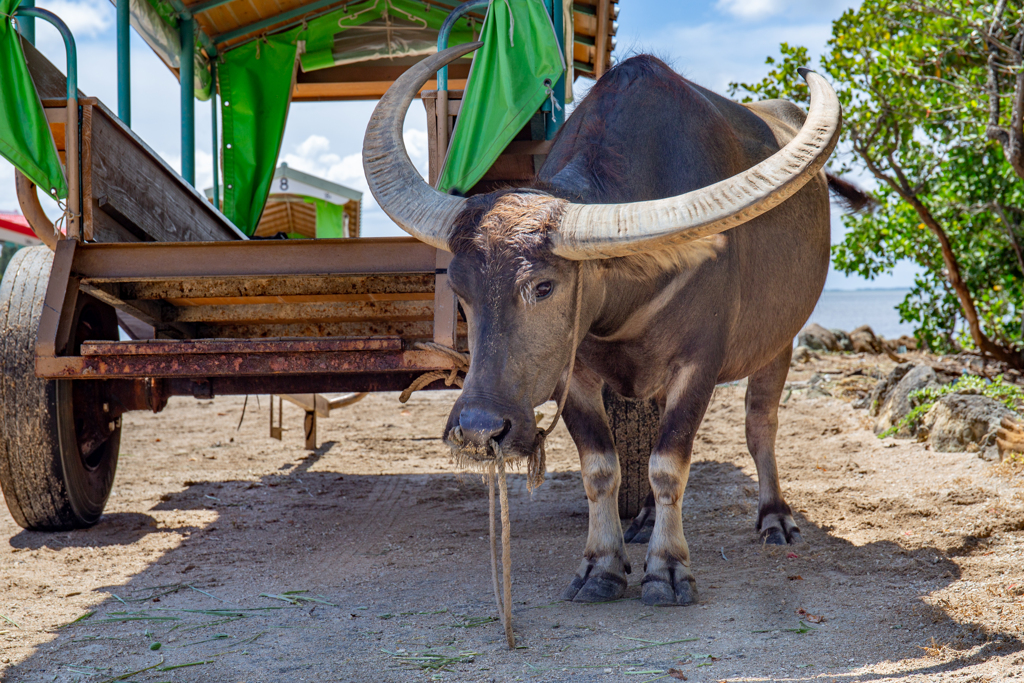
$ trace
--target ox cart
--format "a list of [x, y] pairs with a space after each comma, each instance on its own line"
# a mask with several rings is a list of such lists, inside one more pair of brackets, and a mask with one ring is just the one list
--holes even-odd
[[[36, 94], [46, 143], [59, 160], [58, 179], [43, 164], [16, 167], [19, 203], [32, 228], [45, 244], [17, 252], [0, 285], [0, 481], [8, 508], [19, 525], [32, 530], [65, 530], [98, 522], [114, 480], [124, 413], [135, 410], [161, 411], [170, 396], [399, 391], [427, 372], [453, 370], [453, 359], [422, 341], [466, 351], [466, 329], [445, 273], [450, 255], [412, 238], [359, 238], [356, 215], [345, 239], [250, 240], [266, 199], [290, 103], [377, 98], [424, 53], [424, 35], [444, 48], [449, 40], [469, 43], [483, 31], [489, 2], [441, 0], [204, 0], [188, 4], [117, 1], [118, 112], [78, 91], [73, 37], [54, 14], [9, 0], [20, 28], [19, 47], [35, 93], [23, 90], [25, 112]], [[563, 107], [575, 76], [599, 77], [610, 65], [617, 10], [614, 0], [534, 0], [543, 9], [567, 69], [545, 81], [543, 103], [533, 105], [491, 159], [474, 151], [468, 160], [487, 164], [462, 190], [468, 195], [531, 179], [564, 118]], [[182, 108], [182, 174], [174, 170], [132, 131], [128, 26], [134, 26], [180, 79]], [[658, 418], [651, 405], [607, 396], [623, 469], [620, 514], [635, 515], [647, 494], [646, 461]], [[462, 58], [420, 94], [427, 111], [431, 183], [440, 184], [463, 105], [471, 61]], [[212, 101], [215, 184], [209, 200], [194, 188], [194, 101], [198, 97]], [[51, 21], [64, 35], [69, 63], [64, 74], [33, 48], [34, 20]], [[43, 211], [36, 186], [46, 183], [42, 191], [64, 200], [64, 216], [56, 227]], [[124, 340], [118, 326], [151, 331]], [[440, 378], [425, 388], [448, 388]]]

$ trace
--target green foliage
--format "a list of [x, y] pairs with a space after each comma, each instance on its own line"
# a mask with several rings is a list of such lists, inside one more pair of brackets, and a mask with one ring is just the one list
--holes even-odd
[[22, 246], [16, 244], [4, 241], [0, 241], [0, 278], [5, 271], [7, 266], [15, 254]]
[[[848, 11], [834, 22], [826, 53], [813, 65], [806, 48], [782, 43], [779, 59], [768, 57], [769, 73], [759, 84], [731, 84], [731, 92], [745, 94], [746, 99], [786, 98], [807, 106], [809, 93], [796, 68], [809, 65], [830, 79], [843, 106], [844, 128], [833, 170], [838, 173], [867, 172], [877, 180], [875, 211], [844, 216], [846, 235], [832, 250], [837, 270], [871, 279], [891, 271], [899, 261], [911, 260], [924, 270], [899, 308], [902, 320], [915, 323], [918, 339], [937, 352], [955, 352], [975, 345], [963, 332], [964, 308], [951, 285], [935, 226], [945, 233], [985, 335], [1004, 349], [1022, 350], [1022, 315], [1024, 311], [1024, 273], [1013, 242], [1024, 243], [1024, 186], [997, 142], [988, 139], [989, 100], [986, 90], [988, 48], [981, 28], [991, 24], [992, 4], [961, 0], [948, 0], [934, 7], [912, 0], [865, 0], [858, 9]], [[1019, 22], [1022, 0], [1011, 0], [1008, 16]], [[1003, 89], [1012, 89], [1014, 78], [1004, 77]], [[936, 226], [925, 225], [924, 214], [933, 218]]]
[[972, 375], [963, 375], [954, 382], [937, 387], [927, 387], [910, 393], [909, 398], [913, 407], [911, 411], [888, 429], [879, 434], [879, 438], [886, 438], [895, 434], [905, 427], [917, 427], [924, 416], [942, 397], [951, 394], [978, 394], [994, 399], [1010, 410], [1019, 413], [1024, 413], [1024, 387], [1005, 381], [1002, 374], [991, 380]]

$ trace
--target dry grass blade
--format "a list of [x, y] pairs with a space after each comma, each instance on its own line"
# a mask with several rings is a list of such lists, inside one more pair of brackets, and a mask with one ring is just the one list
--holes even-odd
[[163, 664], [166, 658], [161, 657], [160, 661], [155, 664], [145, 667], [141, 669], [125, 673], [102, 681], [101, 683], [113, 683], [117, 681], [121, 681], [146, 671], [157, 668]]
[[688, 642], [696, 642], [699, 638], [690, 638], [667, 641], [652, 641], [624, 636], [619, 636], [625, 639], [633, 640], [641, 642], [648, 643], [644, 645], [632, 648], [614, 650], [606, 653], [610, 655], [617, 654], [622, 654], [659, 647]]
[[273, 599], [284, 601], [296, 606], [304, 602], [311, 602], [336, 607], [339, 605], [318, 598], [301, 595], [306, 591], [293, 591], [280, 594], [274, 594], [262, 593], [258, 596]]
[[484, 617], [471, 617], [463, 620], [456, 617], [458, 621], [450, 626], [454, 628], [472, 628], [482, 626], [491, 623], [499, 621], [497, 617], [491, 616], [486, 616]]
[[449, 666], [461, 663], [472, 663], [479, 654], [475, 652], [462, 652], [451, 655], [431, 652], [413, 653], [406, 654], [381, 650], [404, 664], [422, 669], [435, 671], [448, 670]]
[[215, 660], [203, 660], [199, 661], [186, 663], [157, 668], [157, 671], [169, 671], [182, 668], [204, 665], [213, 663]]
[[18, 624], [8, 617], [6, 615], [0, 614], [0, 618], [4, 619], [3, 620], [19, 629], [22, 628]]
[[96, 614], [95, 610], [85, 613], [74, 620], [70, 622], [57, 626], [54, 630], [57, 630], [65, 628], [74, 624], [82, 622]]

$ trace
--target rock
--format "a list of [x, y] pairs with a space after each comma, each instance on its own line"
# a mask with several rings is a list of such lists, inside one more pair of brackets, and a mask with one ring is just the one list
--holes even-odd
[[864, 353], [879, 354], [883, 351], [881, 342], [869, 326], [865, 325], [857, 328], [850, 332], [849, 336], [853, 352]]
[[796, 347], [793, 352], [791, 362], [792, 366], [799, 363], [806, 363], [813, 359], [821, 359], [807, 347], [802, 345]]
[[840, 350], [838, 343], [835, 337], [830, 331], [815, 323], [812, 323], [804, 328], [798, 335], [798, 344], [806, 347], [812, 350], [821, 351], [836, 352]]
[[853, 352], [853, 346], [849, 336], [845, 331], [836, 328], [829, 330], [836, 339], [840, 351], [847, 352]]
[[916, 351], [919, 347], [918, 341], [913, 336], [903, 335], [897, 339], [889, 340], [883, 340], [884, 346], [894, 353], [904, 353], [908, 351]]
[[[943, 385], [931, 367], [923, 365], [917, 366], [906, 363], [898, 366], [883, 383], [888, 383], [890, 388], [882, 400], [880, 391], [878, 395], [877, 418], [874, 427], [875, 434], [880, 434], [896, 424], [915, 407], [910, 398], [912, 392], [929, 387], [937, 387]], [[906, 438], [914, 436], [917, 431], [911, 426], [902, 428], [895, 436]], [[893, 381], [898, 370], [902, 376], [899, 380]]]
[[883, 379], [876, 385], [871, 394], [869, 406], [869, 414], [874, 417], [877, 417], [882, 406], [901, 379], [915, 366], [911, 363], [904, 363], [893, 369], [888, 376]]
[[980, 457], [987, 460], [1000, 460], [1000, 454], [996, 441], [1001, 422], [1004, 418], [1012, 419], [1018, 416], [994, 399], [978, 394], [963, 394], [953, 393], [940, 398], [922, 420], [919, 436], [926, 436], [936, 452], [978, 452]]

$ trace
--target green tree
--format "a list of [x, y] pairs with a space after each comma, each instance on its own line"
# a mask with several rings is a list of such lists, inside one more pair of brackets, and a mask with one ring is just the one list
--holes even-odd
[[924, 269], [899, 309], [903, 319], [916, 323], [918, 337], [936, 351], [971, 349], [1024, 369], [1024, 257], [1020, 246], [1024, 236], [1024, 137], [1020, 128], [1024, 112], [1024, 93], [1022, 0], [1004, 0], [986, 5], [969, 0], [944, 0], [934, 5], [914, 0], [865, 0], [859, 9], [846, 11], [833, 25], [826, 53], [813, 66], [805, 48], [781, 44], [781, 60], [767, 59], [771, 72], [758, 84], [731, 84], [732, 93], [745, 93], [746, 99], [782, 97], [806, 104], [808, 93], [796, 68], [809, 65], [829, 77], [843, 104], [844, 130], [837, 161], [837, 172], [866, 171], [877, 180], [874, 211], [846, 216], [847, 236], [832, 251], [838, 270], [871, 278], [891, 270], [897, 262], [908, 258]]

